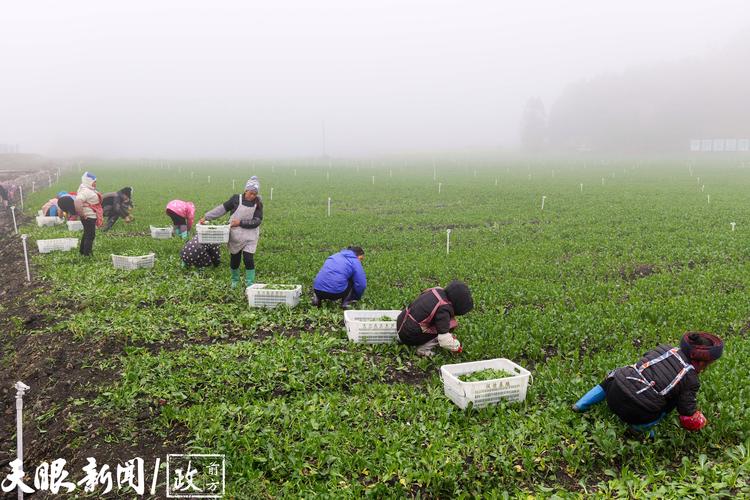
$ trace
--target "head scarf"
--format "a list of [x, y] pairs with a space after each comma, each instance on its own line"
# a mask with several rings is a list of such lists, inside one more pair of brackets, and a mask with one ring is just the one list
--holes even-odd
[[453, 280], [444, 288], [448, 299], [453, 304], [455, 315], [464, 315], [473, 309], [473, 300], [469, 288], [463, 281]]
[[65, 191], [61, 191], [56, 194], [57, 198], [62, 198], [60, 197], [68, 196], [68, 193]]
[[243, 190], [253, 192], [257, 194], [259, 191], [260, 185], [257, 176], [253, 176], [246, 182], [245, 189]]
[[93, 189], [93, 184], [96, 180], [96, 176], [94, 174], [87, 171], [83, 175], [81, 179], [82, 185]]
[[686, 332], [681, 339], [680, 347], [688, 356], [693, 361], [704, 361], [711, 362], [721, 357], [724, 345], [722, 340], [717, 336], [707, 332]]

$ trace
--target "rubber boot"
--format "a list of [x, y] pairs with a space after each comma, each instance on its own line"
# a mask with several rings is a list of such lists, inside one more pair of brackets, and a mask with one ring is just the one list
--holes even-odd
[[246, 287], [249, 287], [253, 285], [255, 281], [255, 276], [256, 272], [254, 268], [250, 270], [246, 270], [245, 273], [245, 277]]
[[597, 385], [590, 390], [573, 405], [572, 409], [576, 412], [585, 412], [593, 405], [598, 403], [604, 400], [606, 396], [604, 389], [599, 385]]
[[237, 269], [231, 269], [231, 288], [235, 288], [238, 286], [240, 278], [240, 272], [239, 268]]
[[180, 237], [184, 240], [187, 240], [189, 235], [187, 231], [180, 233]]

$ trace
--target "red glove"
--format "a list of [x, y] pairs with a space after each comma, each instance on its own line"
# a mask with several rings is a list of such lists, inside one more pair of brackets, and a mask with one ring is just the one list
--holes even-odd
[[680, 423], [682, 427], [689, 431], [697, 431], [701, 429], [707, 425], [707, 420], [703, 414], [699, 411], [696, 411], [693, 415], [689, 416], [680, 416]]

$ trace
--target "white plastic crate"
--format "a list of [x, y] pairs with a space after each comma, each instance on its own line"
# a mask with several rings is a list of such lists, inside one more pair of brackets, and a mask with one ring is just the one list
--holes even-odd
[[212, 244], [227, 243], [229, 240], [230, 225], [207, 225], [199, 224], [195, 226], [198, 237], [198, 242]]
[[78, 238], [58, 238], [56, 239], [37, 240], [38, 249], [40, 253], [48, 253], [54, 251], [67, 251], [78, 246]]
[[37, 216], [36, 219], [37, 224], [39, 227], [52, 226], [58, 225], [63, 223], [63, 219], [53, 216]]
[[250, 307], [261, 307], [272, 308], [281, 305], [286, 305], [290, 307], [294, 307], [299, 303], [302, 291], [301, 285], [281, 285], [284, 286], [294, 286], [294, 289], [279, 289], [269, 288], [274, 285], [258, 284], [256, 283], [245, 289]]
[[37, 215], [41, 217], [42, 216], [44, 216], [44, 212], [42, 210], [38, 210]]
[[[397, 342], [397, 335], [396, 320], [401, 311], [399, 310], [348, 310], [344, 312], [344, 319], [349, 340], [358, 343], [363, 343], [376, 344]], [[392, 318], [388, 320], [383, 320], [384, 317]]]
[[[474, 408], [480, 408], [497, 403], [503, 399], [510, 401], [521, 401], [525, 400], [531, 373], [527, 370], [506, 358], [498, 358], [488, 360], [446, 365], [441, 366], [441, 375], [444, 385], [444, 394], [463, 410], [472, 402]], [[516, 375], [510, 377], [474, 382], [464, 382], [459, 380], [459, 376], [487, 369], [503, 370]]]
[[111, 255], [114, 268], [126, 270], [133, 270], [141, 268], [147, 269], [149, 268], [153, 268], [155, 259], [155, 254], [153, 253], [141, 256], [132, 256]]
[[169, 227], [158, 227], [150, 226], [151, 237], [155, 239], [171, 239], [173, 232], [173, 228]]
[[67, 226], [69, 231], [82, 231], [83, 229], [83, 225], [81, 221], [67, 221]]

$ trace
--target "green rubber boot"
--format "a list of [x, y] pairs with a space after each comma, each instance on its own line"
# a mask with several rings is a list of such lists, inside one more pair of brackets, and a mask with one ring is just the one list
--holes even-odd
[[189, 235], [187, 231], [180, 234], [180, 235], [183, 240], [187, 240]]
[[255, 281], [255, 276], [256, 272], [255, 269], [251, 269], [253, 270], [247, 270], [245, 271], [245, 275], [246, 287], [249, 287], [253, 285]]
[[240, 270], [238, 269], [231, 269], [231, 288], [235, 288], [238, 286], [240, 278]]

